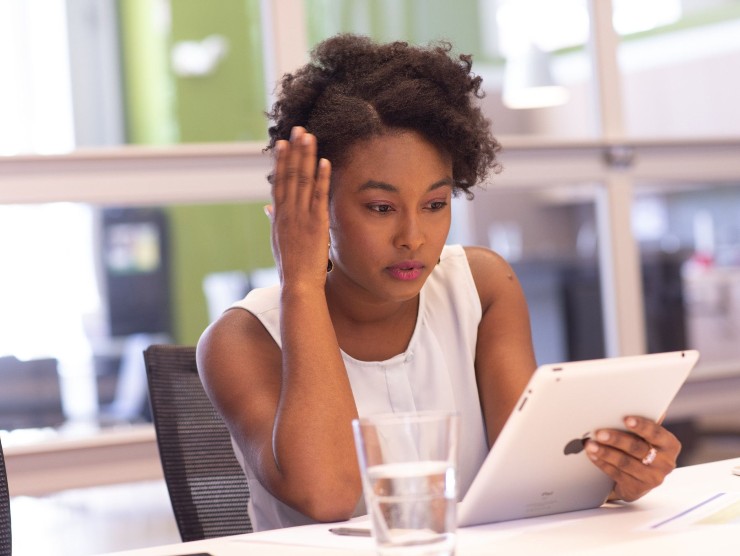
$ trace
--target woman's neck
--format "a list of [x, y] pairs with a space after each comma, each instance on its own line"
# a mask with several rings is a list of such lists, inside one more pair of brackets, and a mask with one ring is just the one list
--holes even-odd
[[340, 347], [344, 352], [358, 360], [371, 361], [386, 360], [406, 350], [415, 329], [418, 315], [420, 297], [418, 293], [413, 299], [399, 302], [383, 302], [371, 303], [360, 299], [352, 301], [338, 296], [333, 296], [327, 287], [327, 298], [331, 318]]

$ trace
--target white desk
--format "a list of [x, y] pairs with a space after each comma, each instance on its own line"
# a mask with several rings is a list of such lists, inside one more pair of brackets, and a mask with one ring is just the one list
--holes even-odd
[[[481, 556], [493, 554], [539, 555], [660, 556], [667, 554], [671, 556], [692, 555], [707, 553], [713, 556], [740, 554], [740, 476], [732, 475], [732, 467], [740, 464], [740, 458], [678, 469], [668, 477], [665, 483], [637, 502], [630, 504], [605, 506], [599, 509], [463, 529], [459, 530], [457, 556]], [[371, 538], [339, 537], [328, 533], [329, 525], [322, 524], [116, 553], [120, 556], [176, 556], [205, 552], [215, 556], [283, 555], [310, 556], [341, 554], [356, 556], [375, 555]], [[716, 525], [696, 524], [700, 509], [686, 513], [682, 520], [672, 518], [720, 493], [728, 493], [715, 501], [722, 501], [737, 495], [733, 506], [734, 518], [731, 524]]]

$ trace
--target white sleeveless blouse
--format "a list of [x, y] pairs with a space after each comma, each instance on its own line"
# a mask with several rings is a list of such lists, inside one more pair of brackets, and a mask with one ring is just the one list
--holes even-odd
[[[416, 326], [406, 351], [384, 361], [360, 361], [342, 352], [359, 416], [377, 413], [431, 410], [454, 410], [460, 414], [459, 497], [464, 495], [487, 454], [488, 449], [474, 366], [478, 327], [482, 314], [481, 304], [464, 250], [460, 245], [444, 247], [440, 261], [421, 290]], [[237, 445], [232, 439], [236, 455], [247, 477], [250, 489], [250, 515], [255, 531], [313, 523], [311, 519], [277, 500], [259, 482], [245, 461]], [[281, 347], [279, 317], [279, 286], [252, 290], [244, 299], [233, 305], [255, 314], [277, 343]], [[361, 515], [365, 513], [362, 501], [354, 514]]]

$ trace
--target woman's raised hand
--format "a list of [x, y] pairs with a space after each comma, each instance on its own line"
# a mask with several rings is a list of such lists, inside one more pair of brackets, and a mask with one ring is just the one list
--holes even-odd
[[328, 198], [331, 169], [329, 161], [323, 158], [317, 163], [317, 139], [301, 127], [294, 127], [289, 141], [281, 140], [276, 143], [276, 154], [272, 188], [273, 205], [266, 208], [272, 222], [272, 246], [282, 285], [325, 286], [328, 259], [329, 227]]

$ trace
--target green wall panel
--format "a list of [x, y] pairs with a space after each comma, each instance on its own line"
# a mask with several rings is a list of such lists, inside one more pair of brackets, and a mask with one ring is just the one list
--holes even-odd
[[442, 39], [451, 40], [457, 52], [470, 53], [479, 58], [481, 51], [481, 28], [479, 10], [479, 0], [362, 0], [305, 0], [309, 40], [312, 45], [339, 32], [349, 32], [371, 36], [380, 41], [404, 40], [411, 43], [423, 45]]
[[202, 205], [192, 206], [184, 205], [172, 206], [168, 208], [171, 243], [171, 260], [173, 272], [173, 320], [175, 340], [180, 343], [194, 344], [209, 322], [207, 305], [203, 287], [203, 280], [209, 273], [238, 270], [247, 271], [254, 269], [274, 266], [269, 239], [270, 228], [269, 221], [263, 211], [263, 204], [248, 204]]
[[174, 45], [182, 41], [200, 41], [212, 35], [224, 36], [228, 45], [227, 53], [211, 74], [203, 76], [187, 77], [176, 76], [175, 83], [177, 102], [176, 110], [181, 142], [198, 142], [255, 140], [267, 138], [265, 117], [266, 99], [263, 75], [262, 38], [260, 23], [260, 0], [220, 0], [216, 3], [199, 0], [179, 0], [171, 2], [171, 43]]
[[[148, 0], [121, 0], [118, 5], [120, 15], [128, 134], [130, 143], [224, 142], [267, 139], [267, 127], [260, 24], [260, 0], [220, 0], [213, 2], [198, 0], [171, 0], [168, 26], [162, 16], [159, 3]], [[194, 344], [208, 323], [208, 314], [202, 280], [208, 273], [273, 266], [270, 248], [269, 223], [263, 212], [264, 203], [242, 204], [167, 206], [170, 239], [174, 340], [179, 343]], [[224, 36], [228, 42], [228, 53], [212, 74], [201, 77], [178, 77], [170, 69], [170, 48], [179, 41], [199, 41], [213, 34]]]
[[117, 3], [120, 31], [123, 91], [126, 119], [126, 139], [129, 144], [169, 144], [177, 141], [178, 135], [174, 104], [174, 95], [172, 77], [169, 70], [168, 53], [169, 30], [160, 23], [150, 0], [125, 0]]

